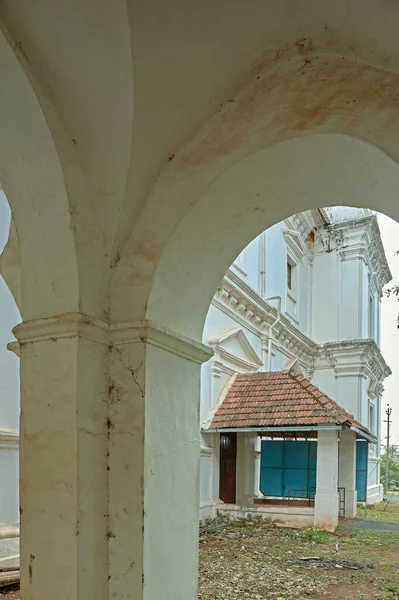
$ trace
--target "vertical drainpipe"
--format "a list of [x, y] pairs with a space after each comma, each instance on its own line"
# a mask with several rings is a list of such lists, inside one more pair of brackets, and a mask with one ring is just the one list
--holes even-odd
[[266, 232], [263, 232], [260, 237], [260, 254], [259, 258], [260, 264], [260, 295], [263, 299], [266, 294]]
[[269, 326], [268, 347], [268, 372], [271, 372], [272, 346], [272, 340], [273, 328], [279, 323], [281, 316], [281, 296], [274, 296], [264, 299], [267, 301], [274, 300], [278, 300], [277, 316], [274, 322]]

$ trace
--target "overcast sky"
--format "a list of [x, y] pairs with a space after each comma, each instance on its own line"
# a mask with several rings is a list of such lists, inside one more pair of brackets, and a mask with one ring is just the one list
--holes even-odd
[[[382, 300], [381, 309], [381, 350], [386, 361], [392, 371], [392, 375], [386, 379], [384, 383], [383, 406], [383, 414], [382, 421], [386, 419], [385, 411], [388, 402], [392, 409], [391, 443], [399, 444], [399, 331], [397, 328], [397, 318], [399, 310], [399, 303], [396, 297], [387, 298], [385, 295]], [[395, 256], [395, 252], [399, 250], [399, 224], [384, 215], [379, 215], [379, 223], [386, 256], [392, 273], [393, 279], [392, 283], [399, 284], [399, 256]], [[386, 429], [386, 425], [383, 421], [382, 426], [382, 442], [385, 443]]]

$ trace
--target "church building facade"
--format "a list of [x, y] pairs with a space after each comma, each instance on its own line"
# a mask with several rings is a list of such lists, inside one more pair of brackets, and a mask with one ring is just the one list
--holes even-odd
[[[363, 467], [363, 483], [368, 504], [382, 501], [382, 487], [380, 483], [380, 437], [382, 383], [391, 372], [380, 351], [380, 303], [383, 287], [391, 278], [380, 235], [377, 215], [368, 210], [336, 207], [303, 212], [287, 219], [262, 233], [245, 248], [228, 270], [211, 303], [204, 328], [203, 341], [214, 349], [214, 357], [202, 366], [201, 395], [201, 486], [200, 513], [202, 518], [213, 516], [222, 504], [226, 486], [224, 447], [228, 435], [236, 436], [233, 471], [233, 498], [236, 504], [247, 505], [265, 496], [260, 487], [266, 438], [318, 438], [320, 463], [322, 441], [328, 458], [330, 443], [336, 444], [340, 455], [336, 460], [338, 488], [347, 468], [359, 478], [359, 443], [357, 462], [354, 453], [351, 460], [344, 457], [345, 436], [353, 435], [353, 443], [362, 437], [352, 422], [344, 425], [353, 431], [339, 432], [335, 421], [321, 431], [316, 417], [311, 421], [292, 421], [292, 413], [283, 428], [270, 428], [270, 423], [283, 424], [283, 420], [267, 421], [269, 429], [243, 417], [254, 427], [234, 428], [212, 427], [216, 413], [226, 407], [234, 377], [256, 373], [294, 372], [311, 385], [312, 390], [337, 404], [367, 432], [367, 465]], [[356, 498], [364, 499], [359, 491], [346, 489], [347, 516], [356, 512]], [[272, 411], [283, 397], [274, 387], [275, 397], [264, 387]], [[248, 412], [254, 412], [251, 394], [240, 401]], [[296, 493], [289, 494], [314, 498], [314, 494]], [[345, 487], [356, 488], [352, 482]]]

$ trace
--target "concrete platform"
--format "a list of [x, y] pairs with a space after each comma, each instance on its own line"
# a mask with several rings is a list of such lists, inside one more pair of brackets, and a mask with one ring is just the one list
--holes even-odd
[[314, 508], [307, 506], [271, 506], [259, 504], [255, 505], [244, 505], [222, 504], [217, 507], [217, 514], [227, 516], [232, 519], [260, 520], [271, 522], [277, 525], [297, 528], [313, 526], [314, 522]]

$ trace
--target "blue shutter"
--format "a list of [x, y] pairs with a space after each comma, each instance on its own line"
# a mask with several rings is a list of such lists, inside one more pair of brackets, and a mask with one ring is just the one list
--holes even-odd
[[264, 495], [281, 497], [314, 498], [315, 494], [316, 482], [317, 441], [302, 441], [289, 440], [283, 441], [277, 440], [262, 440], [261, 463], [260, 490]]
[[356, 447], [356, 483], [357, 497], [358, 501], [362, 502], [366, 502], [367, 498], [367, 491], [368, 469], [368, 442], [364, 440], [357, 440]]

